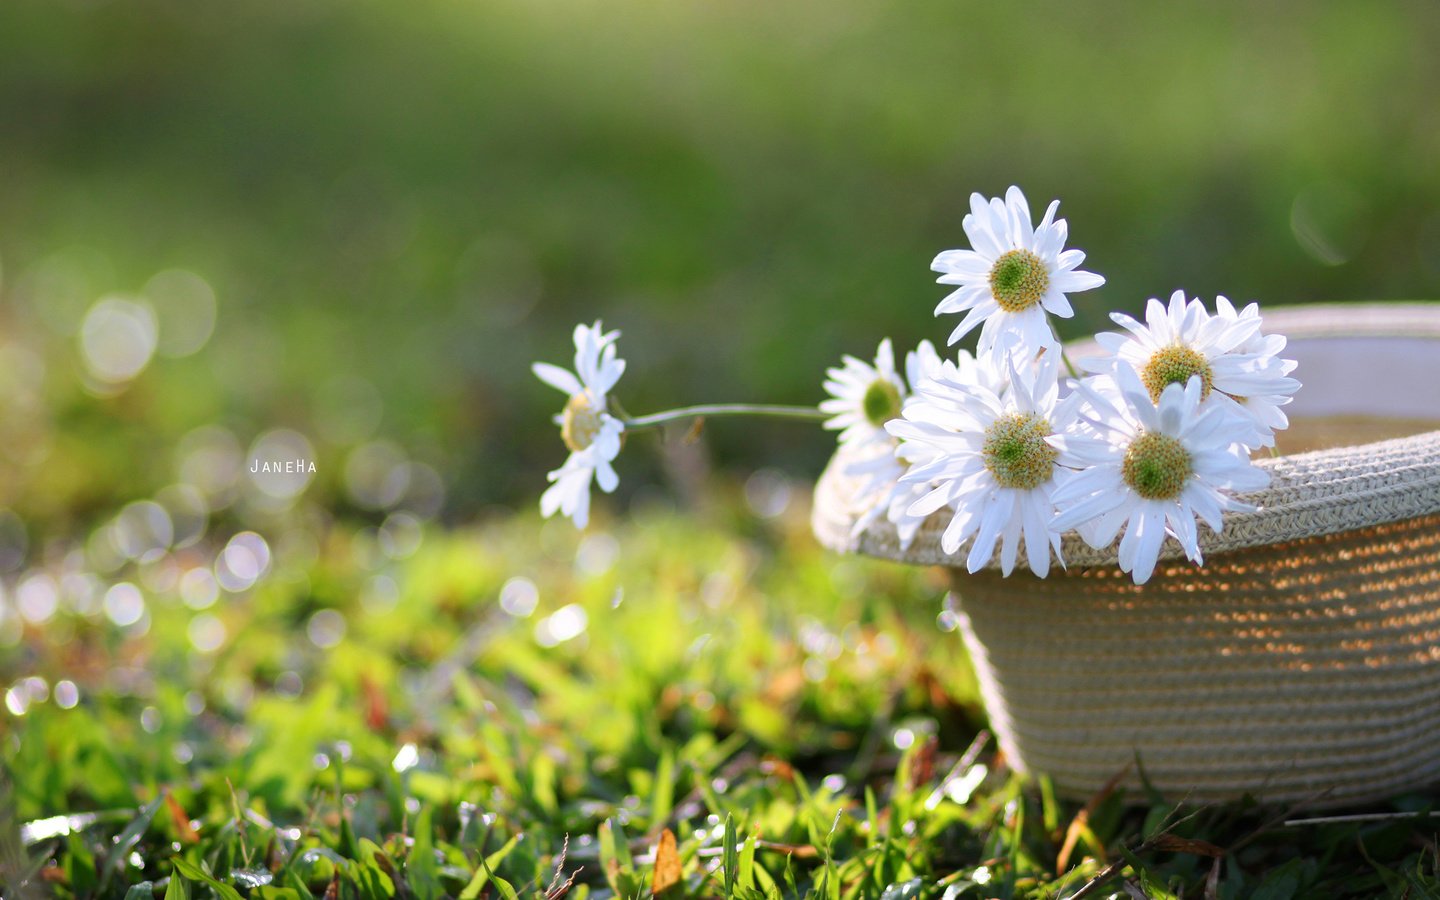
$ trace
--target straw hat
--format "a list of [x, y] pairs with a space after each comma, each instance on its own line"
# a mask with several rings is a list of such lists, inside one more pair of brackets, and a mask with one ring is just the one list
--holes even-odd
[[1068, 568], [1041, 579], [1022, 571], [1004, 579], [993, 566], [972, 575], [940, 548], [941, 518], [926, 523], [910, 548], [902, 553], [893, 526], [882, 520], [854, 534], [856, 483], [842, 474], [845, 459], [837, 455], [817, 484], [812, 522], [819, 540], [829, 548], [915, 564], [949, 566], [963, 633], [997, 737], [1012, 766], [1049, 775], [1068, 796], [1088, 796], [1128, 765], [1123, 784], [1138, 790], [1143, 775], [1168, 798], [1201, 801], [1235, 799], [1247, 793], [1265, 801], [1331, 806], [1382, 798], [1440, 780], [1440, 429], [1440, 346], [1440, 303], [1303, 306], [1267, 313], [1266, 331], [1286, 334], [1303, 388], [1289, 408], [1293, 438], [1325, 448], [1256, 461], [1273, 476], [1270, 488], [1244, 498], [1260, 510], [1227, 515], [1221, 535], [1200, 528], [1205, 566], [1192, 566], [1170, 540], [1151, 581], [1138, 587], [1116, 567], [1116, 546], [1094, 551], [1072, 534], [1062, 544]]

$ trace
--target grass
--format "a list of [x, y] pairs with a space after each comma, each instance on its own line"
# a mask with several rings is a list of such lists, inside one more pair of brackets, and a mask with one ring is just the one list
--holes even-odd
[[200, 544], [107, 576], [143, 587], [144, 613], [125, 627], [63, 553], [46, 569], [65, 598], [48, 622], [0, 627], [0, 673], [6, 684], [0, 843], [6, 897], [817, 897], [821, 898], [1102, 897], [1427, 897], [1440, 893], [1435, 820], [1394, 815], [1426, 810], [1434, 797], [1402, 797], [1371, 820], [1285, 824], [1285, 812], [1247, 804], [1191, 809], [1103, 792], [1082, 805], [1057, 799], [1048, 782], [1016, 777], [988, 737], [972, 678], [933, 572], [828, 555], [814, 545], [798, 499], [772, 520], [724, 503], [701, 515], [681, 515], [654, 501], [635, 507], [624, 524], [577, 537], [567, 524], [514, 516], [397, 545], [370, 528], [331, 523], [273, 536], [270, 569], [256, 585], [200, 610], [184, 600], [182, 572], [210, 564], [218, 545]]

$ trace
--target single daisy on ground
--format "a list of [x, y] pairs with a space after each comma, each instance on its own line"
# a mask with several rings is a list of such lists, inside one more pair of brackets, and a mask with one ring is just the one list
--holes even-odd
[[1078, 269], [1086, 255], [1078, 249], [1063, 250], [1069, 227], [1064, 219], [1054, 219], [1060, 201], [1052, 201], [1038, 226], [1033, 226], [1028, 202], [1018, 187], [1011, 186], [1003, 201], [998, 198], [987, 200], [979, 193], [971, 194], [971, 211], [961, 222], [973, 248], [943, 251], [933, 260], [932, 269], [941, 273], [938, 283], [959, 286], [936, 307], [936, 314], [966, 312], [965, 316], [948, 340], [952, 345], [982, 323], [977, 355], [990, 355], [1000, 335], [1007, 332], [1018, 334], [1031, 355], [1058, 344], [1045, 313], [1067, 318], [1074, 314], [1066, 295], [1104, 285], [1104, 277]]
[[1057, 450], [1051, 444], [1057, 416], [1065, 414], [1058, 408], [1057, 354], [1047, 353], [1034, 363], [1020, 363], [1002, 348], [1001, 360], [981, 359], [981, 370], [1004, 365], [1004, 385], [996, 390], [997, 372], [971, 382], [942, 376], [927, 383], [904, 409], [904, 418], [889, 425], [889, 431], [908, 445], [930, 451], [928, 461], [916, 463], [900, 481], [929, 488], [906, 512], [922, 519], [947, 506], [954, 511], [940, 541], [945, 553], [955, 554], [966, 541], [973, 540], [965, 565], [972, 574], [993, 559], [998, 541], [1002, 574], [1012, 573], [1023, 537], [1029, 569], [1041, 578], [1049, 573], [1051, 549], [1060, 558], [1060, 532], [1050, 527], [1055, 510], [1050, 498], [1057, 485]]
[[613, 492], [618, 484], [618, 476], [611, 465], [620, 448], [623, 424], [608, 412], [608, 394], [625, 370], [625, 361], [616, 357], [615, 341], [619, 331], [603, 332], [598, 320], [593, 326], [577, 325], [574, 331], [575, 373], [541, 361], [533, 364], [532, 371], [543, 381], [567, 394], [569, 398], [563, 411], [554, 418], [561, 430], [561, 436], [570, 453], [564, 464], [546, 476], [554, 484], [541, 495], [541, 512], [547, 519], [558, 510], [574, 520], [577, 527], [584, 528], [588, 521], [591, 478], [606, 492]]
[[1239, 313], [1225, 297], [1217, 297], [1215, 314], [1211, 314], [1197, 298], [1187, 301], [1183, 290], [1172, 293], [1168, 307], [1156, 299], [1148, 300], [1144, 325], [1124, 313], [1112, 313], [1111, 318], [1130, 333], [1107, 332], [1096, 335], [1096, 341], [1107, 353], [1079, 361], [1087, 371], [1114, 376], [1118, 368], [1134, 368], [1154, 403], [1169, 384], [1186, 384], [1193, 375], [1201, 379], [1201, 404], [1220, 406], [1235, 422], [1232, 439], [1251, 449], [1274, 445], [1274, 430], [1288, 427], [1288, 421], [1278, 407], [1288, 403], [1301, 384], [1290, 376], [1296, 362], [1277, 357], [1286, 344], [1283, 336], [1263, 336], [1258, 305], [1252, 303]]
[[1100, 549], [1112, 543], [1122, 527], [1126, 530], [1119, 546], [1119, 566], [1141, 585], [1151, 577], [1167, 534], [1175, 538], [1191, 562], [1202, 563], [1196, 516], [1218, 534], [1223, 528], [1223, 511], [1254, 509], [1226, 493], [1255, 491], [1269, 485], [1269, 474], [1251, 464], [1248, 453], [1235, 444], [1233, 419], [1222, 407], [1202, 405], [1205, 384], [1201, 374], [1193, 374], [1185, 385], [1167, 384], [1155, 404], [1142, 377], [1127, 365], [1119, 368], [1113, 387], [1119, 398], [1106, 397], [1089, 379], [1076, 384], [1076, 393], [1088, 406], [1075, 419], [1084, 425], [1054, 439], [1061, 465], [1077, 469], [1052, 495], [1058, 513], [1049, 526], [1060, 533], [1075, 528], [1090, 545]]
[[839, 441], [842, 446], [889, 445], [890, 439], [885, 429], [885, 423], [899, 416], [907, 389], [895, 366], [894, 355], [890, 339], [886, 337], [879, 345], [873, 365], [849, 355], [843, 357], [843, 368], [829, 368], [824, 386], [831, 397], [819, 403], [819, 410], [832, 416], [824, 422], [825, 429], [840, 430]]

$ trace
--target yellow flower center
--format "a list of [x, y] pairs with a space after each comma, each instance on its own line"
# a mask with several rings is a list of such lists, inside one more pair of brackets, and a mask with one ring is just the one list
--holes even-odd
[[1140, 435], [1128, 448], [1122, 466], [1122, 475], [1125, 482], [1142, 498], [1153, 500], [1168, 500], [1179, 497], [1192, 473], [1192, 458], [1178, 439], [1156, 432], [1147, 432]]
[[996, 260], [989, 275], [989, 281], [992, 293], [1001, 309], [1013, 313], [1023, 311], [1041, 300], [1049, 285], [1049, 274], [1042, 260], [1033, 252], [1023, 249], [1007, 251]]
[[861, 405], [863, 413], [869, 423], [878, 428], [883, 427], [885, 423], [899, 416], [901, 409], [901, 398], [899, 389], [887, 379], [881, 378], [870, 383], [863, 396]]
[[571, 451], [582, 451], [592, 445], [602, 426], [602, 418], [601, 411], [595, 409], [587, 393], [579, 393], [571, 396], [562, 413], [561, 432], [562, 440]]
[[1200, 375], [1202, 382], [1202, 400], [1207, 399], [1213, 389], [1213, 372], [1205, 356], [1190, 347], [1178, 343], [1155, 352], [1143, 367], [1140, 374], [1143, 382], [1149, 392], [1153, 402], [1158, 402], [1165, 387], [1172, 383], [1187, 384], [1192, 375]]
[[1051, 433], [1048, 421], [1034, 414], [1013, 413], [997, 418], [987, 430], [982, 451], [986, 466], [1001, 487], [1027, 490], [1037, 487], [1052, 476], [1058, 452], [1044, 440]]

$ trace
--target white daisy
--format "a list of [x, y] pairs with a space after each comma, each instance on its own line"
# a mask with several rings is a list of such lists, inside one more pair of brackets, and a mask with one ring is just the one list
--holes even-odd
[[[1266, 334], [1258, 330], [1236, 349], [1239, 353], [1258, 357], [1272, 377], [1270, 392], [1261, 391], [1256, 393], [1231, 397], [1243, 412], [1251, 418], [1255, 429], [1262, 437], [1256, 447], [1273, 447], [1275, 443], [1274, 432], [1288, 429], [1289, 419], [1279, 407], [1289, 404], [1301, 385], [1295, 378], [1288, 378], [1298, 365], [1296, 361], [1279, 357], [1287, 345], [1287, 337], [1277, 334]], [[1252, 302], [1238, 313], [1225, 297], [1217, 296], [1217, 313], [1223, 316], [1243, 318], [1249, 316], [1260, 319], [1258, 304]]]
[[598, 320], [593, 326], [577, 325], [574, 332], [576, 373], [545, 363], [534, 363], [531, 370], [544, 382], [566, 393], [569, 398], [562, 412], [554, 418], [561, 430], [562, 439], [571, 452], [563, 465], [547, 475], [553, 484], [541, 497], [541, 512], [547, 519], [558, 510], [574, 520], [577, 527], [584, 528], [588, 522], [590, 485], [593, 478], [605, 492], [613, 492], [618, 484], [618, 476], [611, 465], [620, 448], [623, 424], [609, 413], [607, 395], [625, 371], [625, 361], [616, 357], [615, 341], [619, 331], [603, 333]]
[[839, 443], [853, 447], [889, 444], [889, 437], [884, 428], [886, 422], [898, 416], [906, 393], [905, 384], [896, 370], [891, 342], [887, 337], [880, 343], [873, 365], [848, 355], [843, 357], [844, 368], [829, 368], [824, 386], [831, 397], [819, 403], [819, 410], [833, 417], [824, 422], [825, 429], [840, 430]]
[[1205, 387], [1201, 374], [1194, 374], [1186, 385], [1169, 384], [1161, 391], [1158, 405], [1151, 401], [1149, 391], [1137, 373], [1127, 365], [1119, 368], [1113, 385], [1121, 402], [1115, 403], [1089, 379], [1075, 386], [1090, 408], [1080, 415], [1093, 434], [1074, 429], [1052, 441], [1060, 449], [1059, 464], [1083, 470], [1072, 475], [1052, 494], [1058, 513], [1049, 527], [1062, 532], [1076, 527], [1088, 543], [1098, 548], [1110, 545], [1123, 525], [1125, 532], [1119, 547], [1119, 566], [1141, 585], [1151, 577], [1167, 534], [1175, 538], [1191, 561], [1202, 563], [1196, 524], [1197, 516], [1218, 534], [1223, 528], [1222, 511], [1254, 509], [1225, 493], [1255, 491], [1268, 485], [1269, 475], [1251, 464], [1248, 453], [1235, 445], [1232, 419], [1221, 406], [1201, 404]]
[[[907, 445], [930, 450], [930, 458], [913, 466], [900, 481], [930, 488], [906, 512], [924, 518], [947, 505], [955, 511], [941, 538], [942, 549], [951, 555], [973, 538], [966, 566], [973, 573], [990, 561], [999, 541], [1002, 573], [1009, 575], [1013, 571], [1023, 535], [1028, 565], [1038, 577], [1048, 575], [1051, 548], [1060, 555], [1059, 532], [1049, 528], [1055, 510], [1050, 498], [1057, 484], [1057, 451], [1050, 443], [1058, 410], [1057, 354], [1044, 354], [1037, 362], [1017, 367], [1014, 355], [1002, 354], [1007, 376], [1002, 388], [994, 390], [995, 372], [969, 383], [943, 376], [929, 382], [905, 408], [903, 418], [887, 427]], [[980, 370], [997, 367], [997, 360], [981, 360]]]
[[936, 314], [967, 312], [948, 340], [953, 345], [983, 321], [978, 348], [979, 356], [990, 355], [1001, 333], [1016, 332], [1032, 355], [1057, 343], [1046, 316], [1047, 311], [1065, 319], [1074, 315], [1066, 294], [1092, 289], [1105, 283], [1102, 276], [1078, 269], [1086, 256], [1081, 250], [1063, 250], [1068, 231], [1066, 220], [1054, 218], [1059, 201], [1052, 201], [1039, 225], [1033, 227], [1028, 203], [1018, 187], [1011, 186], [1003, 202], [998, 197], [988, 201], [977, 192], [971, 196], [971, 211], [961, 223], [974, 249], [942, 251], [934, 260], [931, 269], [943, 273], [937, 282], [959, 287], [937, 305]]
[[1198, 299], [1186, 300], [1183, 290], [1171, 295], [1168, 308], [1155, 299], [1148, 301], [1144, 325], [1128, 315], [1113, 312], [1111, 318], [1130, 333], [1104, 332], [1095, 337], [1106, 354], [1080, 362], [1088, 371], [1113, 375], [1119, 367], [1134, 367], [1153, 401], [1157, 401], [1167, 384], [1184, 384], [1193, 376], [1200, 376], [1202, 404], [1221, 406], [1235, 423], [1232, 438], [1250, 449], [1274, 445], [1274, 431], [1289, 425], [1278, 407], [1287, 403], [1301, 384], [1289, 375], [1296, 363], [1277, 357], [1286, 344], [1283, 336], [1262, 336], [1258, 305], [1252, 303], [1239, 313], [1225, 297], [1217, 297], [1215, 314], [1209, 313]]
[[[877, 450], [871, 455], [846, 466], [846, 474], [864, 478], [865, 482], [855, 495], [856, 507], [864, 511], [856, 519], [851, 535], [859, 535], [883, 514], [895, 526], [902, 550], [908, 548], [927, 516], [913, 516], [908, 513], [909, 506], [929, 489], [923, 484], [902, 483], [900, 479], [910, 465], [931, 461], [935, 452], [932, 448], [898, 440], [887, 433], [887, 444], [876, 444]], [[931, 342], [925, 340], [906, 355], [906, 381], [911, 393], [903, 403], [912, 405], [916, 399], [913, 392], [948, 369], [957, 377], [962, 377], [955, 363], [942, 360]], [[974, 366], [973, 358], [962, 351], [960, 358], [967, 371]]]

